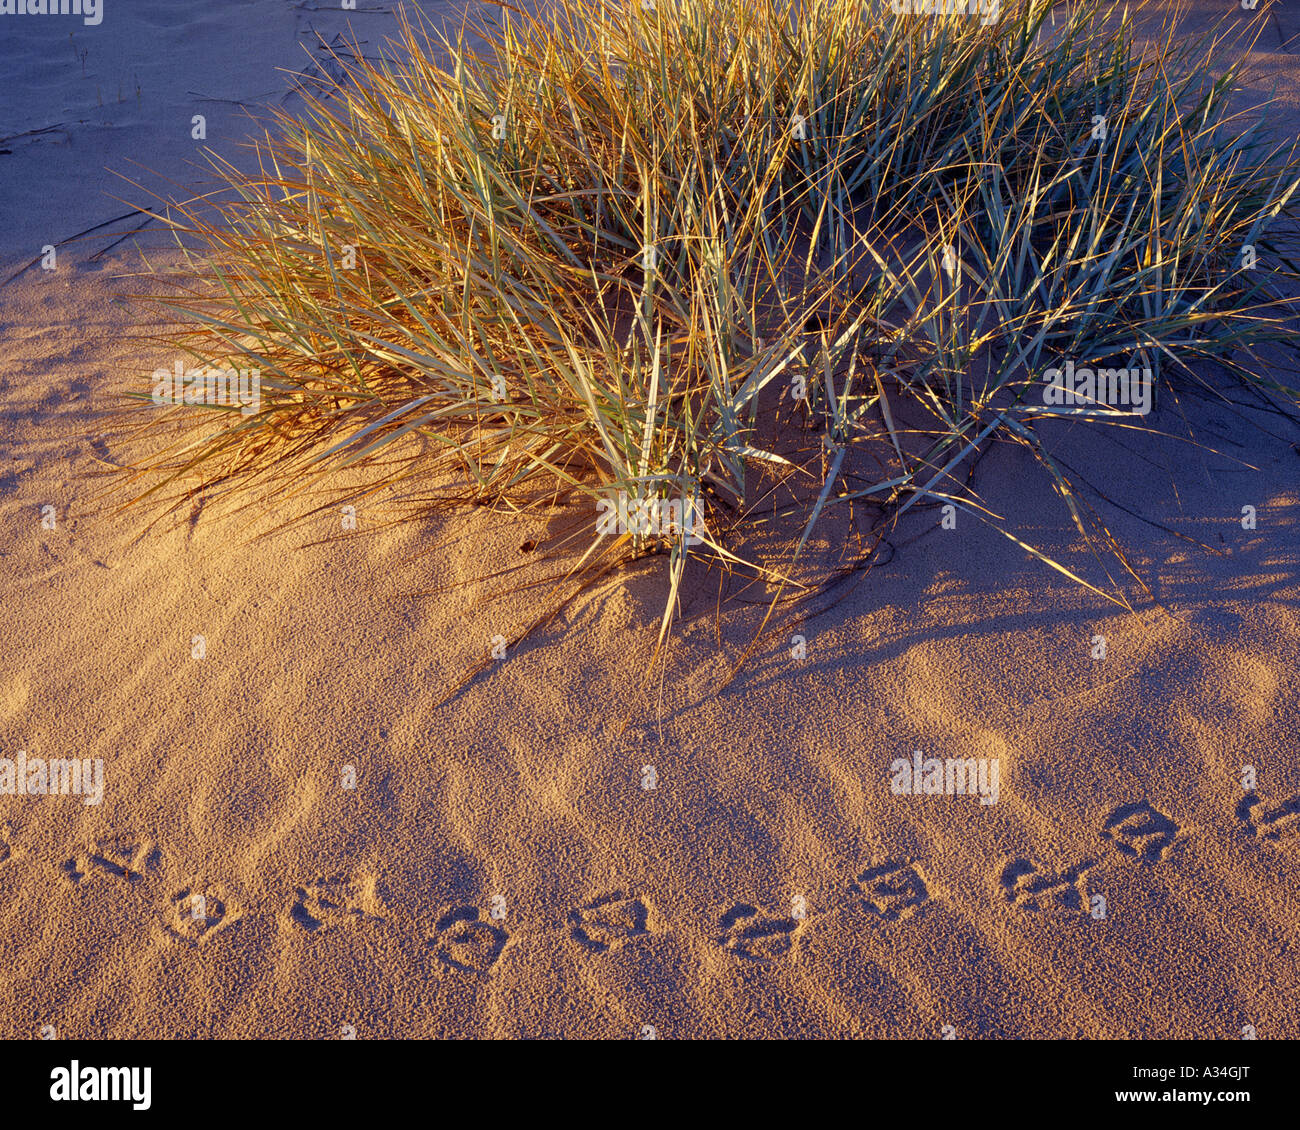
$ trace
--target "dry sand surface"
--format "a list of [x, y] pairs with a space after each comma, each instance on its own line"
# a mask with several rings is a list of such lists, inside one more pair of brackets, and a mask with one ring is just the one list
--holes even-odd
[[[127, 220], [60, 249], [57, 270], [28, 269], [0, 290], [0, 593], [0, 757], [103, 759], [103, 798], [0, 796], [0, 1037], [31, 1037], [48, 1025], [66, 1037], [515, 1037], [799, 1037], [1126, 1037], [1295, 1038], [1300, 1034], [1300, 427], [1241, 390], [1166, 398], [1152, 421], [1218, 451], [1076, 423], [1054, 433], [1062, 458], [1117, 504], [1095, 503], [1151, 587], [1154, 600], [1129, 583], [1133, 614], [1103, 602], [974, 520], [943, 530], [937, 509], [913, 508], [879, 566], [814, 618], [781, 627], [725, 689], [718, 689], [761, 618], [762, 606], [719, 598], [718, 577], [691, 574], [663, 677], [644, 677], [667, 589], [661, 561], [606, 579], [441, 707], [463, 670], [538, 611], [546, 591], [515, 587], [563, 564], [520, 549], [573, 517], [472, 511], [388, 528], [385, 499], [360, 507], [355, 533], [332, 510], [293, 530], [267, 533], [303, 502], [210, 521], [201, 505], [149, 527], [149, 512], [96, 510], [97, 471], [127, 455], [98, 436], [100, 412], [170, 358], [126, 340], [136, 317], [113, 296], [142, 287]], [[190, 117], [206, 114], [209, 146], [224, 154], [249, 130], [237, 101], [292, 104], [289, 76], [313, 27], [332, 38], [347, 15], [271, 0], [197, 6], [108, 0], [102, 26], [5, 24], [0, 122], [0, 144], [1, 278], [52, 245], [126, 211], [131, 187], [101, 170], [150, 168], [192, 190], [202, 186]], [[1075, 545], [1067, 513], [1023, 450], [997, 447], [976, 468], [974, 487], [1014, 531], [1104, 585], [1099, 563]], [[926, 758], [997, 758], [999, 798], [894, 795], [889, 765], [920, 750]], [[1261, 40], [1257, 63], [1286, 105], [1266, 111], [1282, 133], [1300, 127], [1300, 18], [1277, 5], [1275, 36]], [[372, 44], [394, 29], [391, 13], [350, 15]]]

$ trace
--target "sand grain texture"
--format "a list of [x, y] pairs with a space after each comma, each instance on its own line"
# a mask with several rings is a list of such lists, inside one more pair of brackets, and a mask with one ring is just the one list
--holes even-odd
[[[1, 756], [103, 758], [105, 800], [0, 796], [0, 1038], [28, 1038], [49, 1024], [66, 1037], [588, 1037], [895, 1037], [1117, 1037], [1296, 1038], [1300, 939], [1300, 428], [1278, 416], [1192, 394], [1161, 409], [1256, 470], [1180, 443], [1061, 424], [1058, 450], [1119, 503], [1151, 520], [1100, 507], [1156, 593], [1130, 614], [1105, 604], [973, 521], [942, 531], [936, 511], [916, 507], [892, 544], [893, 557], [824, 614], [769, 641], [727, 689], [718, 689], [761, 613], [730, 604], [715, 631], [716, 578], [692, 577], [663, 683], [643, 679], [667, 585], [654, 563], [598, 586], [442, 707], [436, 703], [497, 634], [510, 637], [539, 607], [530, 591], [493, 599], [483, 578], [547, 532], [549, 518], [474, 512], [381, 531], [382, 505], [360, 508], [356, 536], [327, 513], [309, 527], [250, 540], [301, 503], [214, 524], [195, 509], [145, 531], [141, 511], [93, 516], [91, 471], [116, 455], [95, 433], [98, 410], [167, 359], [125, 341], [132, 315], [110, 300], [138, 262], [127, 242], [92, 263], [102, 243], [65, 248], [56, 271], [29, 270], [0, 291]], [[100, 166], [176, 169], [195, 153], [187, 131], [193, 96], [279, 100], [308, 18], [332, 36], [342, 20], [260, 0], [217, 11], [110, 2], [103, 30], [72, 28], [102, 91], [128, 84], [120, 110], [99, 108], [66, 35], [7, 27], [4, 136], [62, 121], [57, 131], [8, 143], [1, 161], [5, 276], [50, 243], [126, 210], [101, 196]], [[974, 485], [1019, 535], [1099, 577], [1071, 539], [1067, 516], [1024, 452], [1000, 447], [981, 461]], [[888, 765], [916, 749], [931, 757], [999, 758], [1000, 800], [891, 794]], [[1279, 40], [1261, 58], [1293, 113], [1269, 112], [1294, 133], [1300, 71]], [[214, 149], [240, 137], [235, 106], [212, 102]], [[1259, 774], [1253, 797], [1240, 786], [1246, 764]], [[1255, 531], [1240, 527], [1245, 504], [1259, 509]], [[1218, 548], [1207, 554], [1152, 521]], [[806, 636], [806, 659], [790, 655], [794, 632]], [[447, 597], [404, 594], [455, 584]]]

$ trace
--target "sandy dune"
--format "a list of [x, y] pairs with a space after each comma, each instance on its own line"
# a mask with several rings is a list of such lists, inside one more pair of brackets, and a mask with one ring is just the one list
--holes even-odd
[[[611, 1037], [802, 1036], [1119, 1037], [1296, 1038], [1300, 1033], [1300, 427], [1240, 390], [1164, 399], [1154, 421], [1222, 453], [1081, 424], [1059, 425], [1060, 457], [1119, 505], [1095, 504], [1155, 594], [1128, 585], [1133, 614], [1103, 602], [973, 520], [943, 530], [937, 508], [912, 510], [881, 564], [810, 620], [781, 626], [726, 689], [718, 689], [761, 619], [762, 605], [720, 600], [718, 577], [693, 573], [663, 679], [644, 677], [667, 589], [660, 562], [600, 585], [440, 707], [462, 672], [537, 612], [542, 595], [512, 585], [556, 571], [544, 540], [574, 516], [469, 512], [387, 529], [385, 500], [359, 508], [355, 533], [332, 510], [291, 531], [266, 533], [306, 501], [212, 522], [199, 506], [147, 529], [148, 511], [98, 511], [96, 470], [129, 454], [98, 438], [100, 413], [169, 358], [129, 340], [136, 316], [113, 296], [143, 286], [134, 245], [111, 238], [61, 247], [56, 271], [27, 270], [0, 290], [0, 518], [4, 615], [0, 625], [0, 758], [103, 760], [104, 797], [0, 795], [0, 1037], [32, 1037], [48, 1024], [67, 1037]], [[100, 169], [140, 163], [196, 187], [191, 114], [206, 113], [209, 143], [224, 153], [243, 131], [239, 106], [195, 98], [282, 101], [308, 25], [334, 36], [344, 14], [261, 0], [177, 14], [175, 4], [108, 2], [102, 26], [6, 27], [0, 137], [55, 126], [0, 145], [2, 279], [56, 242], [128, 210], [101, 194], [128, 190]], [[1067, 513], [1023, 451], [997, 448], [976, 469], [982, 500], [1020, 535], [1104, 585], [1098, 562], [1075, 546]], [[891, 793], [891, 762], [924, 758], [998, 759], [998, 800]], [[1256, 60], [1289, 108], [1266, 111], [1281, 132], [1300, 129], [1299, 18], [1277, 5], [1275, 35]], [[376, 42], [392, 15], [351, 17]], [[512, 564], [524, 566], [505, 583], [481, 579]]]

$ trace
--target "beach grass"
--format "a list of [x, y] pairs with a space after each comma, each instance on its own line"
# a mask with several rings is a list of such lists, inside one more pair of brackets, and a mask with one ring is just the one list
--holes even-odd
[[[962, 489], [963, 468], [995, 441], [1023, 445], [1051, 478], [1079, 535], [1124, 563], [1123, 553], [1044, 441], [1044, 372], [1064, 364], [1149, 370], [1157, 392], [1201, 379], [1202, 361], [1294, 402], [1294, 384], [1259, 352], [1293, 342], [1294, 233], [1300, 168], [1294, 148], [1271, 145], [1257, 115], [1238, 117], [1229, 107], [1245, 63], [1222, 49], [1237, 12], [1204, 38], [1167, 33], [1140, 50], [1132, 14], [1109, 0], [1009, 3], [989, 14], [903, 15], [869, 0], [562, 0], [539, 15], [496, 4], [450, 40], [411, 20], [383, 58], [339, 52], [340, 80], [320, 86], [301, 113], [280, 112], [260, 142], [255, 176], [215, 161], [221, 192], [159, 208], [185, 253], [159, 344], [201, 366], [255, 368], [262, 384], [254, 412], [225, 402], [159, 406], [138, 392], [157, 443], [125, 476], [132, 498], [275, 497], [337, 483], [344, 468], [372, 469], [366, 490], [422, 484], [431, 502], [527, 508], [562, 500], [591, 514], [621, 492], [634, 519], [578, 541], [567, 577], [574, 581], [651, 551], [665, 552], [672, 585], [664, 632], [689, 558], [760, 573], [776, 595], [809, 591], [796, 566], [815, 527], [834, 507], [872, 505], [881, 532], [918, 504], [948, 503], [970, 513], [1084, 585], [1094, 584], [1020, 538]], [[798, 506], [784, 561], [736, 555], [733, 536], [771, 508], [778, 484]], [[1089, 422], [1143, 430], [1153, 419], [1126, 413]]]

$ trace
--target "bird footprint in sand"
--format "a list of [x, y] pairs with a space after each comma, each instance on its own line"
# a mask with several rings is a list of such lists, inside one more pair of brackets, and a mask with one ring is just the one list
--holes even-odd
[[870, 867], [861, 873], [850, 888], [859, 896], [864, 909], [887, 921], [894, 921], [911, 917], [929, 898], [926, 884], [914, 865], [894, 860]]
[[724, 932], [717, 940], [719, 945], [728, 952], [748, 960], [758, 962], [769, 962], [793, 951], [797, 943], [801, 927], [807, 919], [763, 914], [756, 907], [742, 903], [734, 906], [722, 916], [720, 924]]
[[621, 890], [570, 912], [571, 936], [590, 950], [601, 952], [620, 947], [631, 939], [647, 934], [648, 908], [639, 898], [627, 898]]
[[1180, 829], [1171, 819], [1150, 805], [1146, 800], [1120, 806], [1107, 817], [1101, 834], [1103, 838], [1111, 841], [1116, 850], [1122, 854], [1151, 863], [1168, 858], [1174, 848]]
[[181, 889], [172, 894], [162, 927], [162, 932], [169, 940], [197, 946], [230, 927], [241, 918], [242, 914], [228, 898], [220, 897], [214, 890], [196, 884]]
[[1300, 833], [1300, 793], [1276, 805], [1266, 805], [1258, 796], [1248, 795], [1238, 803], [1237, 814], [1247, 833], [1263, 839], [1274, 840], [1293, 837]]
[[455, 970], [486, 975], [498, 959], [508, 939], [504, 930], [494, 925], [475, 907], [464, 906], [450, 909], [441, 916], [435, 926], [435, 932], [428, 939], [436, 958], [444, 965]]
[[1090, 904], [1084, 874], [1097, 861], [1088, 860], [1058, 872], [1053, 872], [1026, 858], [1017, 858], [1007, 863], [1000, 876], [1000, 883], [1007, 902], [1016, 907], [1035, 912], [1046, 910], [1080, 911]]
[[138, 882], [157, 867], [161, 854], [149, 840], [129, 834], [96, 839], [61, 865], [66, 878], [75, 885], [92, 876], [106, 877], [129, 883]]
[[296, 898], [290, 910], [290, 918], [297, 925], [311, 933], [333, 926], [370, 920], [382, 922], [382, 901], [377, 897], [375, 878], [368, 876], [358, 878], [340, 877], [328, 879], [320, 878], [310, 885], [296, 889]]

